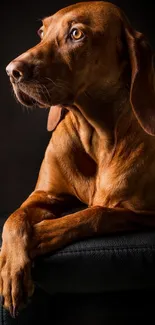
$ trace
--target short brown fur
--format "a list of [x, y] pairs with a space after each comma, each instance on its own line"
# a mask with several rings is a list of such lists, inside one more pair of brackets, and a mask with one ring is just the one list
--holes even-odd
[[[3, 241], [0, 259], [0, 292], [4, 299], [4, 306], [9, 309], [13, 317], [23, 303], [23, 293], [21, 287], [30, 296], [33, 291], [33, 283], [31, 277], [31, 263], [36, 256], [57, 250], [74, 241], [92, 236], [119, 233], [144, 229], [155, 226], [155, 196], [154, 192], [155, 176], [155, 104], [153, 54], [149, 44], [142, 34], [133, 29], [122, 11], [113, 4], [101, 2], [84, 2], [63, 9], [54, 15], [44, 19], [44, 36], [39, 44], [11, 62], [7, 69], [15, 92], [19, 100], [24, 104], [32, 106], [34, 101], [41, 106], [54, 106], [49, 113], [49, 128], [54, 130], [43, 160], [35, 190], [21, 206], [18, 210], [9, 217], [4, 226], [3, 233]], [[77, 42], [69, 40], [69, 31], [74, 25], [87, 36]], [[68, 209], [73, 209], [79, 205], [79, 211], [68, 215]], [[25, 81], [26, 68], [33, 76]], [[80, 202], [89, 207], [80, 211]]]

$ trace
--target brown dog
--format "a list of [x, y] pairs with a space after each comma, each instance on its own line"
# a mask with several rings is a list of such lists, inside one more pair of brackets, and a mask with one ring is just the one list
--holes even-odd
[[[137, 230], [143, 228], [155, 226], [155, 195], [154, 191], [155, 177], [155, 106], [154, 74], [152, 50], [142, 34], [132, 29], [127, 19], [120, 9], [111, 4], [99, 1], [75, 4], [64, 9], [52, 16], [43, 20], [43, 25], [39, 31], [41, 42], [11, 62], [6, 69], [16, 95], [20, 102], [28, 106], [51, 107], [48, 120], [48, 130], [54, 130], [43, 161], [35, 190], [22, 205], [19, 209], [12, 214], [5, 223], [2, 236], [3, 241], [0, 259], [0, 292], [4, 299], [4, 306], [9, 309], [14, 317], [23, 302], [23, 291], [28, 297], [33, 291], [33, 283], [31, 279], [31, 262], [36, 256], [57, 250], [74, 241], [91, 236]], [[88, 208], [68, 215], [67, 210], [76, 206], [78, 201], [86, 204]]]

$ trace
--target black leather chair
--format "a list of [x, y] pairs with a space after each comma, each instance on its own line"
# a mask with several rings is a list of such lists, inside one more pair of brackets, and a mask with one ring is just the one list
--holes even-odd
[[32, 299], [28, 306], [21, 312], [17, 319], [12, 319], [7, 311], [0, 307], [0, 324], [10, 325], [14, 324], [23, 325], [42, 324], [65, 325], [99, 325], [104, 324], [108, 325], [119, 324], [155, 324], [155, 319], [154, 304], [155, 300], [154, 296], [155, 290], [155, 232], [147, 232], [101, 238], [94, 238], [73, 244], [52, 255], [37, 258], [32, 273], [36, 285], [36, 289]]

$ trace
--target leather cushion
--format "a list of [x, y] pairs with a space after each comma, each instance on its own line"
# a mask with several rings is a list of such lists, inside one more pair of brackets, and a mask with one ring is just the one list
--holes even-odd
[[155, 287], [155, 232], [149, 232], [147, 233], [138, 233], [121, 236], [117, 236], [101, 238], [95, 238], [73, 244], [51, 255], [37, 258], [35, 267], [33, 271], [33, 276], [37, 285], [38, 285], [51, 294], [56, 293], [96, 293], [108, 291], [114, 291], [140, 289], [152, 288]]

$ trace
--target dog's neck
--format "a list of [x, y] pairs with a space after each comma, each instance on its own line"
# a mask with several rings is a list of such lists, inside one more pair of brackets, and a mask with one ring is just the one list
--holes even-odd
[[[81, 129], [85, 130], [85, 135], [88, 129], [89, 139], [93, 137], [90, 135], [91, 131], [94, 137], [95, 135], [95, 148], [94, 155], [98, 156], [97, 150], [99, 152], [103, 151], [107, 154], [108, 160], [112, 157], [115, 151], [119, 150], [119, 147], [123, 145], [125, 147], [129, 147], [129, 151], [136, 150], [143, 141], [143, 134], [145, 136], [144, 132], [139, 125], [132, 111], [129, 99], [129, 89], [118, 89], [116, 93], [110, 94], [107, 97], [103, 96], [101, 101], [101, 96], [97, 96], [97, 92], [87, 92], [79, 96], [72, 111], [81, 126]], [[136, 136], [135, 132], [138, 132]], [[87, 148], [87, 152], [90, 150]], [[88, 126], [87, 128], [86, 123]]]
[[78, 110], [101, 138], [103, 137], [107, 137], [107, 142], [112, 141], [114, 137], [114, 131], [119, 119], [123, 115], [131, 115], [131, 111], [129, 102], [128, 98], [129, 96], [126, 89], [117, 89], [115, 92], [109, 91], [109, 94], [105, 96], [105, 91], [100, 90], [100, 93], [95, 90], [92, 92], [90, 88], [88, 91], [80, 95], [75, 102], [75, 106]]

